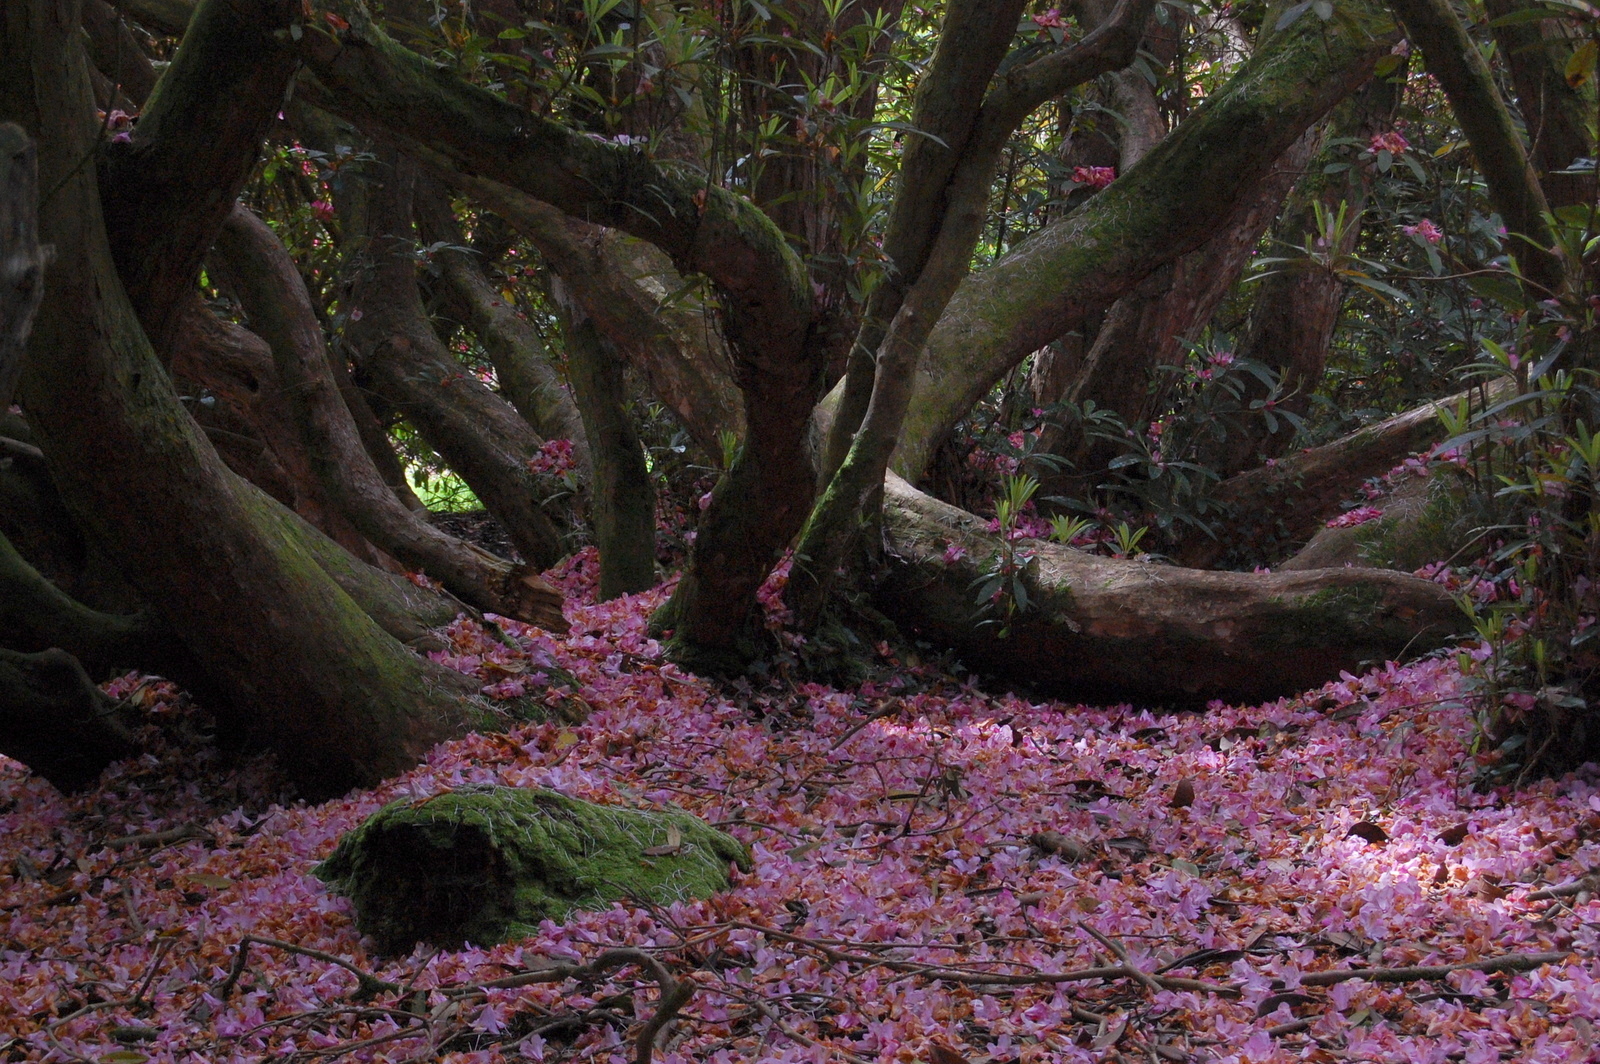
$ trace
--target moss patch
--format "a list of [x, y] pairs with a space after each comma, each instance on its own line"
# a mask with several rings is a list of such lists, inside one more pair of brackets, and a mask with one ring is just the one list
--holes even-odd
[[459, 790], [423, 799], [405, 799], [390, 803], [344, 837], [315, 873], [354, 902], [357, 926], [386, 952], [405, 952], [420, 940], [451, 949], [467, 942], [488, 945], [526, 935], [543, 919], [562, 919], [575, 909], [600, 909], [627, 897], [659, 905], [710, 895], [729, 886], [728, 864], [750, 869], [750, 854], [739, 841], [687, 813], [639, 811], [588, 803], [544, 789], [497, 786]]

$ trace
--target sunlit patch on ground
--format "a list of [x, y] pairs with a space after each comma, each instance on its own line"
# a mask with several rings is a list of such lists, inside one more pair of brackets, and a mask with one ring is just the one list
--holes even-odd
[[[1597, 902], [1573, 884], [1600, 863], [1600, 796], [1591, 778], [1569, 778], [1511, 794], [1478, 794], [1468, 786], [1471, 724], [1451, 665], [1434, 661], [1346, 680], [1296, 700], [1174, 716], [998, 697], [926, 674], [846, 692], [816, 685], [739, 704], [661, 662], [644, 624], [660, 593], [591, 606], [590, 566], [580, 558], [562, 576], [574, 633], [562, 641], [519, 629], [517, 653], [459, 624], [451, 663], [540, 698], [579, 695], [594, 711], [584, 724], [545, 723], [441, 746], [426, 765], [380, 788], [316, 806], [275, 804], [260, 766], [229, 765], [200, 742], [169, 741], [143, 760], [114, 767], [96, 791], [67, 800], [7, 761], [0, 775], [0, 1061], [634, 1060], [638, 1033], [657, 1012], [657, 982], [633, 965], [592, 981], [484, 989], [550, 959], [585, 963], [613, 944], [645, 949], [696, 992], [656, 1037], [656, 1061], [1336, 1061], [1583, 1061], [1595, 1058]], [[583, 915], [517, 945], [373, 957], [353, 930], [347, 905], [309, 872], [343, 833], [387, 800], [476, 782], [548, 786], [588, 800], [642, 807], [674, 804], [728, 829], [753, 847], [757, 870], [717, 899], [650, 911], [622, 906]], [[1335, 973], [1486, 960], [1562, 952], [1559, 962], [1512, 972], [1390, 973], [1385, 983]], [[243, 935], [291, 944], [309, 953], [256, 944], [224, 996]], [[399, 988], [369, 996], [339, 960]], [[151, 713], [174, 713], [170, 686], [140, 694]]]

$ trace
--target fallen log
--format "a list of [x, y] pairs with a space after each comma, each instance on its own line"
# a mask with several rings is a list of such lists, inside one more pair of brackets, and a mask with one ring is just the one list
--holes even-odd
[[1199, 571], [1145, 561], [1108, 559], [1037, 540], [1019, 544], [1033, 555], [1022, 576], [1030, 605], [1011, 619], [1007, 636], [980, 608], [973, 586], [991, 569], [1002, 545], [982, 519], [925, 495], [891, 473], [885, 491], [884, 523], [889, 563], [874, 596], [879, 608], [910, 633], [955, 651], [970, 668], [1043, 691], [1081, 700], [1191, 703], [1213, 699], [1252, 702], [1300, 692], [1366, 665], [1438, 648], [1463, 628], [1466, 620], [1444, 589], [1418, 578], [1384, 570], [1333, 569], [1266, 574]]

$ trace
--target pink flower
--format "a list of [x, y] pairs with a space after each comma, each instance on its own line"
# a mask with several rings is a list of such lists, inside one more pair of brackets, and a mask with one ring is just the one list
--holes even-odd
[[1326, 522], [1326, 527], [1333, 528], [1351, 527], [1381, 518], [1383, 514], [1383, 510], [1373, 507], [1365, 506], [1355, 508]]
[[1410, 147], [1409, 143], [1403, 135], [1396, 131], [1390, 131], [1374, 135], [1369, 142], [1369, 151], [1375, 154], [1384, 151], [1396, 156], [1403, 155]]
[[1061, 16], [1059, 9], [1053, 7], [1042, 14], [1033, 16], [1032, 20], [1042, 29], [1066, 29], [1067, 27]]
[[1435, 224], [1425, 218], [1414, 226], [1403, 226], [1402, 231], [1407, 235], [1420, 238], [1431, 244], [1436, 245], [1440, 243], [1444, 234]]
[[944, 561], [948, 564], [952, 564], [959, 561], [966, 556], [967, 553], [964, 548], [953, 542], [947, 545], [943, 553]]
[[1072, 179], [1076, 184], [1087, 185], [1097, 190], [1107, 187], [1114, 181], [1117, 175], [1113, 167], [1087, 167], [1082, 166], [1074, 168]]
[[333, 219], [335, 213], [333, 205], [330, 202], [318, 200], [311, 203], [310, 206], [313, 216], [319, 220], [328, 221]]

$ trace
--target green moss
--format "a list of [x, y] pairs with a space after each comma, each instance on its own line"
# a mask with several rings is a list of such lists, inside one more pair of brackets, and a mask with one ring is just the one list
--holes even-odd
[[542, 788], [485, 787], [459, 790], [423, 799], [404, 799], [389, 804], [343, 838], [334, 852], [315, 873], [355, 903], [357, 926], [387, 952], [404, 952], [420, 940], [451, 948], [465, 942], [487, 945], [527, 935], [542, 919], [562, 919], [575, 909], [600, 909], [627, 897], [659, 905], [712, 894], [728, 887], [728, 863], [751, 868], [749, 853], [739, 841], [686, 813], [640, 811], [588, 803]]

